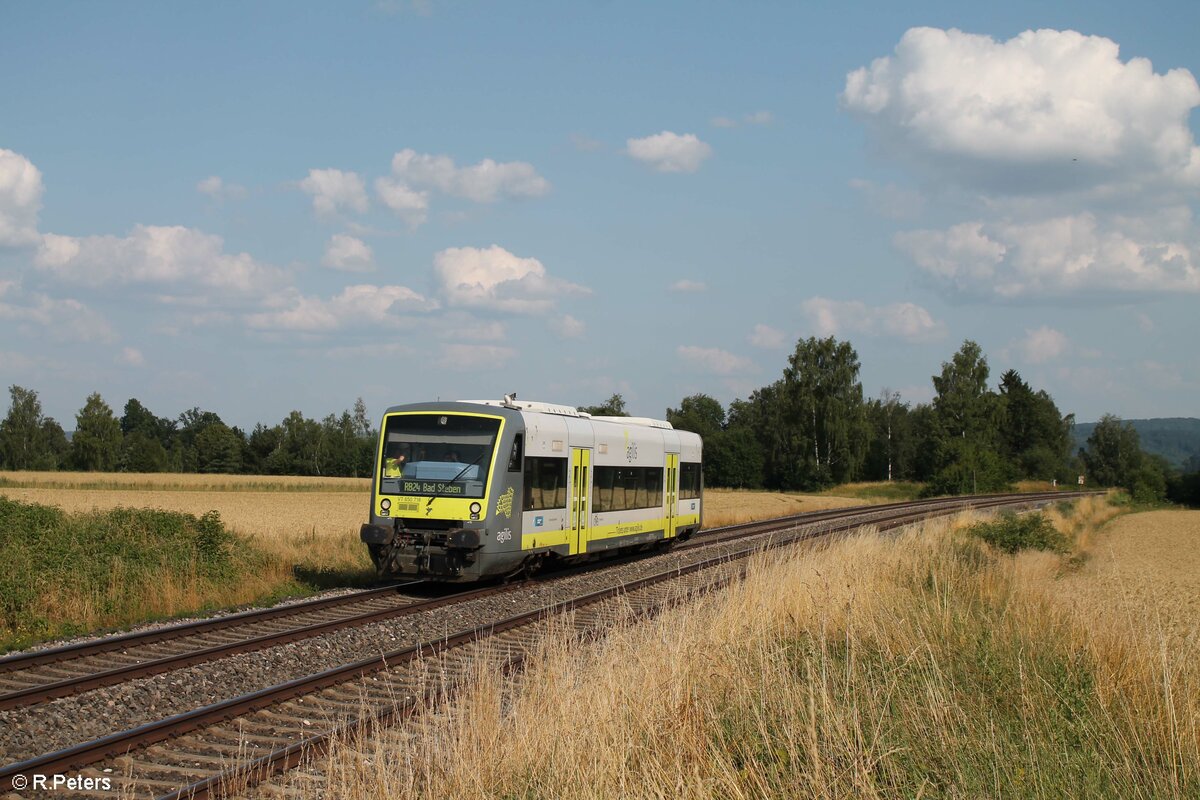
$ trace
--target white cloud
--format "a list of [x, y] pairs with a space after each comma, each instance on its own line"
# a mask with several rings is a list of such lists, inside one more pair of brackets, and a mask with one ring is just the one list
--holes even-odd
[[1124, 297], [1132, 294], [1190, 293], [1200, 291], [1200, 256], [1194, 244], [1168, 238], [1136, 238], [1119, 230], [1120, 221], [1102, 223], [1091, 212], [1024, 223], [963, 223], [945, 231], [923, 230], [897, 234], [895, 241], [944, 291], [978, 299], [1011, 300], [1080, 297]]
[[371, 248], [360, 239], [343, 234], [335, 234], [330, 239], [326, 247], [325, 254], [322, 262], [324, 266], [340, 271], [353, 272], [362, 272], [371, 271], [374, 267], [373, 253]]
[[731, 118], [723, 116], [718, 116], [711, 119], [710, 123], [713, 127], [722, 128], [733, 128], [738, 126], [737, 121]]
[[490, 345], [466, 344], [447, 344], [442, 345], [438, 363], [448, 369], [459, 371], [472, 371], [503, 367], [516, 356], [516, 351], [509, 347]]
[[37, 224], [43, 190], [41, 173], [32, 163], [22, 155], [6, 149], [0, 149], [0, 247], [33, 245], [38, 242]]
[[1136, 318], [1140, 330], [1144, 333], [1149, 333], [1154, 331], [1156, 326], [1152, 318], [1143, 313], [1139, 313]]
[[411, 149], [405, 149], [393, 155], [392, 174], [399, 183], [411, 186], [432, 188], [446, 194], [488, 204], [504, 197], [534, 197], [546, 194], [550, 189], [550, 184], [527, 162], [497, 162], [489, 158], [471, 166], [457, 167], [449, 156], [421, 154]]
[[704, 292], [707, 288], [706, 283], [687, 279], [682, 279], [673, 283], [670, 287], [671, 291], [681, 293], [695, 293]]
[[676, 353], [679, 357], [695, 366], [717, 375], [729, 375], [754, 371], [756, 367], [752, 361], [748, 359], [717, 348], [706, 348], [695, 346], [679, 346]]
[[549, 320], [548, 324], [551, 330], [563, 338], [577, 338], [583, 335], [586, 329], [586, 324], [570, 315], [565, 315], [561, 317]]
[[356, 173], [333, 169], [310, 169], [307, 177], [299, 183], [300, 188], [312, 197], [314, 213], [322, 217], [331, 217], [345, 211], [367, 212], [369, 204], [363, 179]]
[[859, 333], [871, 336], [884, 336], [913, 343], [937, 341], [946, 335], [945, 325], [933, 319], [932, 315], [923, 307], [910, 303], [897, 303], [876, 307], [869, 306], [859, 301], [837, 301], [821, 297], [813, 297], [803, 302], [802, 307], [819, 336], [829, 336]]
[[1039, 364], [1060, 359], [1072, 351], [1072, 345], [1068, 337], [1058, 330], [1046, 326], [1042, 326], [1036, 329], [1026, 329], [1025, 336], [1012, 344], [1021, 357], [1028, 363]]
[[938, 279], [956, 282], [960, 279], [974, 283], [984, 283], [994, 276], [997, 266], [1003, 260], [1007, 250], [1006, 246], [984, 235], [982, 222], [960, 223], [944, 231], [921, 230], [898, 233], [894, 239], [896, 246], [910, 255], [920, 268]]
[[428, 192], [415, 190], [400, 181], [386, 177], [382, 177], [375, 180], [375, 191], [381, 202], [414, 229], [427, 222], [429, 203]]
[[571, 294], [589, 294], [591, 289], [548, 276], [542, 263], [534, 258], [521, 258], [495, 244], [485, 249], [467, 247], [446, 249], [435, 254], [434, 269], [443, 295], [450, 306], [483, 308], [516, 313], [542, 313], [551, 309], [559, 296]]
[[753, 346], [768, 349], [778, 349], [784, 347], [786, 340], [786, 336], [785, 332], [763, 324], [756, 324], [748, 340]]
[[83, 303], [73, 299], [57, 299], [41, 293], [21, 291], [14, 281], [0, 282], [0, 319], [16, 322], [19, 330], [25, 335], [52, 339], [56, 341], [93, 342], [112, 342], [116, 337], [112, 327], [104, 317]]
[[1148, 59], [1120, 60], [1118, 44], [1106, 38], [1056, 30], [1027, 31], [1005, 42], [953, 29], [910, 28], [890, 55], [848, 74], [841, 101], [851, 111], [866, 120], [884, 147], [968, 186], [1021, 194], [1096, 189], [1148, 182], [1200, 186], [1200, 154], [1189, 126], [1189, 113], [1200, 104], [1200, 86], [1185, 68], [1156, 74]]
[[215, 175], [206, 178], [197, 183], [196, 187], [197, 191], [216, 200], [235, 199], [242, 197], [247, 193], [245, 187], [234, 183], [225, 183], [221, 177]]
[[684, 172], [691, 173], [697, 171], [703, 162], [713, 154], [712, 148], [693, 134], [677, 134], [667, 130], [660, 133], [639, 139], [631, 138], [626, 141], [626, 153], [631, 157], [649, 166], [656, 171], [673, 173]]
[[144, 356], [138, 349], [130, 347], [124, 347], [116, 358], [117, 363], [128, 366], [139, 367], [144, 366], [145, 362]]
[[406, 324], [400, 312], [426, 311], [436, 309], [437, 304], [404, 286], [353, 285], [327, 300], [303, 295], [293, 288], [268, 302], [272, 310], [246, 315], [245, 320], [248, 326], [255, 329], [318, 333], [356, 327], [375, 327], [394, 328]]
[[219, 236], [180, 226], [153, 226], [137, 225], [127, 237], [103, 236], [73, 237], [45, 234], [34, 261], [37, 268], [65, 282], [95, 287], [117, 284], [165, 284], [176, 290], [183, 283], [234, 293], [259, 293], [280, 283], [285, 275], [281, 270], [258, 262], [246, 253], [231, 254], [225, 252], [223, 239]]
[[747, 115], [744, 119], [747, 124], [758, 125], [767, 125], [772, 123], [774, 119], [772, 112], [765, 110], [761, 110]]

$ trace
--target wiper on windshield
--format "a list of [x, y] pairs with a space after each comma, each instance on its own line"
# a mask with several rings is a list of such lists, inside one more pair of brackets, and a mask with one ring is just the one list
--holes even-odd
[[[457, 481], [465, 474], [467, 470], [476, 465], [488, 451], [486, 449], [482, 449], [478, 456], [470, 463], [463, 467], [463, 469], [448, 483], [453, 483]], [[431, 505], [436, 496], [437, 495], [430, 497], [427, 503], [427, 508]]]

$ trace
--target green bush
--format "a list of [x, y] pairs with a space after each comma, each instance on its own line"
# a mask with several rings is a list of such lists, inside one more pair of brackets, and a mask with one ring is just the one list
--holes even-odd
[[226, 528], [215, 511], [198, 517], [189, 514], [150, 509], [123, 508], [74, 514], [52, 507], [9, 500], [0, 496], [0, 609], [0, 650], [46, 637], [74, 633], [99, 624], [119, 624], [158, 616], [162, 605], [157, 599], [165, 586], [193, 587], [197, 597], [219, 596], [223, 588], [234, 587], [246, 576], [260, 569], [264, 556]]
[[1030, 549], [1044, 550], [1065, 553], [1068, 549], [1068, 543], [1065, 535], [1057, 531], [1047, 517], [1039, 512], [1019, 515], [1011, 512], [1005, 512], [995, 521], [977, 523], [968, 529], [969, 533], [979, 537], [998, 549], [1008, 553], [1015, 553], [1021, 550]]

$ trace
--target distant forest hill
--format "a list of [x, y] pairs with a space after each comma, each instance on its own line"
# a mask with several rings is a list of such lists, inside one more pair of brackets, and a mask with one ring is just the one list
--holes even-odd
[[[1200, 462], [1200, 418], [1152, 418], [1123, 420], [1131, 424], [1139, 436], [1142, 449], [1148, 453], [1159, 455], [1176, 468], [1184, 468], [1192, 458]], [[1074, 427], [1074, 440], [1077, 448], [1083, 448], [1097, 423], [1077, 423]]]

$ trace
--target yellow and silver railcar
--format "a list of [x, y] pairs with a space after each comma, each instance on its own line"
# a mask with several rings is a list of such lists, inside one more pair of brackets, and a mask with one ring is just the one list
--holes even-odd
[[675, 430], [665, 421], [642, 418], [590, 416], [571, 407], [506, 399], [502, 400], [414, 404], [389, 408], [383, 418], [377, 453], [370, 517], [360, 534], [382, 575], [465, 581], [535, 569], [548, 559], [580, 559], [607, 552], [666, 544], [693, 535], [702, 525], [702, 441], [695, 433]]

